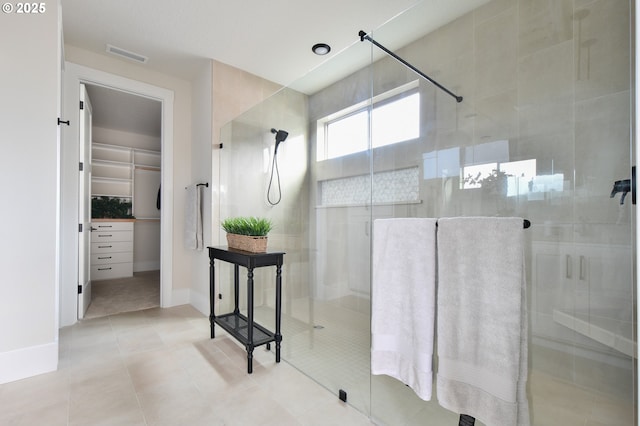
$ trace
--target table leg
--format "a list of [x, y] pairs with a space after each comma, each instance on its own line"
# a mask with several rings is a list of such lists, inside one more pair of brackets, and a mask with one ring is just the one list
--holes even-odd
[[215, 315], [214, 309], [215, 299], [215, 274], [214, 261], [213, 257], [210, 257], [210, 278], [209, 282], [210, 302], [210, 314], [209, 318], [210, 324], [210, 335], [212, 339], [215, 337], [214, 325]]
[[281, 286], [282, 279], [281, 272], [281, 265], [277, 263], [276, 268], [276, 304], [275, 331], [276, 353], [276, 362], [279, 363], [280, 361], [281, 341], [282, 339], [281, 330], [281, 305], [282, 301]]
[[239, 312], [239, 265], [234, 265], [234, 314], [238, 314]]
[[248, 341], [246, 349], [247, 351], [247, 360], [248, 364], [247, 370], [250, 375], [252, 372], [252, 362], [254, 346], [253, 343], [253, 300], [254, 302], [253, 292], [254, 288], [253, 287], [254, 283], [253, 278], [254, 274], [253, 272], [253, 268], [248, 268], [247, 289], [247, 341]]

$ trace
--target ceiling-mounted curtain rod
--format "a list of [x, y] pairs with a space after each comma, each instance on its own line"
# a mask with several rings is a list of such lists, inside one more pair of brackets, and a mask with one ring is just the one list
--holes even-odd
[[459, 96], [449, 90], [434, 80], [397, 55], [385, 47], [374, 40], [363, 31], [361, 30], [359, 34], [361, 41], [367, 40], [394, 58], [398, 61], [406, 66], [421, 76], [426, 79], [445, 92], [451, 96], [455, 98], [458, 103], [462, 102], [463, 98], [462, 96]]

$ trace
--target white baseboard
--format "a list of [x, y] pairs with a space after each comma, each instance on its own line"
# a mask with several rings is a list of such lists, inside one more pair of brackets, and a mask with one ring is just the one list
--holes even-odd
[[48, 344], [29, 347], [7, 352], [0, 353], [0, 384], [6, 383], [57, 370], [58, 362], [58, 342], [53, 342]]
[[204, 295], [201, 293], [192, 290], [190, 293], [190, 304], [200, 312], [208, 317], [210, 313], [209, 300], [209, 295]]
[[173, 289], [171, 295], [171, 300], [168, 305], [162, 307], [167, 307], [178, 306], [190, 303], [190, 295], [191, 291], [188, 289]]
[[157, 261], [150, 261], [138, 262], [134, 262], [133, 267], [133, 271], [136, 272], [153, 271], [160, 270], [160, 262], [159, 260]]

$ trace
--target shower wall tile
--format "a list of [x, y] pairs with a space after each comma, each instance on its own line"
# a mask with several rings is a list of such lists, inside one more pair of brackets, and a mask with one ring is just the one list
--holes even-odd
[[[387, 203], [416, 202], [419, 198], [419, 167], [374, 173], [372, 178], [368, 175], [364, 175], [328, 180], [320, 182], [321, 188], [321, 206], [343, 206], [372, 203]], [[373, 185], [373, 193], [370, 191]]]
[[525, 105], [556, 102], [560, 99], [569, 99], [573, 97], [573, 43], [569, 41], [521, 58], [518, 65], [518, 103], [520, 107]]
[[630, 37], [628, 25], [611, 25], [610, 22], [626, 22], [629, 12], [628, 1], [597, 0], [576, 11], [576, 15], [582, 18], [575, 23], [575, 59], [576, 99], [580, 100], [617, 92], [629, 89], [630, 85], [629, 68], [630, 64]]
[[473, 41], [474, 22], [473, 18], [473, 14], [466, 14], [461, 17], [446, 25], [438, 29], [433, 35], [437, 41], [439, 53], [437, 56], [438, 62], [447, 63], [455, 62], [456, 58], [462, 55], [473, 53], [474, 46]]
[[519, 49], [520, 55], [525, 56], [546, 48], [572, 39], [573, 35], [573, 0], [555, 0], [551, 1], [529, 0], [519, 0], [518, 4], [519, 14]]
[[518, 2], [511, 0], [492, 0], [474, 10], [473, 12], [475, 20], [475, 25], [479, 25], [490, 19], [495, 17], [497, 15], [516, 8]]
[[[576, 186], [576, 205], [580, 215], [580, 221], [594, 224], [615, 223], [626, 216], [625, 222], [629, 221], [629, 199], [625, 200], [626, 206], [619, 206], [620, 195], [610, 199], [610, 194], [614, 181], [630, 178], [629, 173], [631, 157], [629, 149], [629, 92], [626, 91], [581, 102], [576, 104], [575, 178]], [[603, 238], [595, 234], [591, 238]], [[589, 231], [595, 231], [594, 227], [589, 227]], [[611, 239], [612, 235], [605, 238]]]
[[517, 99], [517, 92], [514, 88], [494, 96], [479, 99], [476, 104], [475, 131], [475, 142], [480, 143], [495, 140], [518, 140], [518, 114], [515, 107]]
[[481, 99], [485, 97], [492, 96], [516, 88], [517, 74], [517, 31], [514, 7], [505, 12], [478, 25], [475, 32], [475, 84], [477, 98]]

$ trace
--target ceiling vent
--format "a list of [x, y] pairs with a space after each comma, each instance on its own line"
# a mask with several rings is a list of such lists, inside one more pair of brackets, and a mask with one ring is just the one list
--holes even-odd
[[145, 63], [148, 61], [148, 57], [144, 56], [140, 54], [129, 51], [109, 44], [107, 44], [106, 52], [140, 63]]

